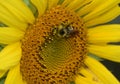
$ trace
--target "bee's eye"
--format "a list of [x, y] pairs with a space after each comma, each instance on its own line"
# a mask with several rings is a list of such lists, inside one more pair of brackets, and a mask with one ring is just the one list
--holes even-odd
[[59, 31], [59, 35], [63, 37], [67, 34], [67, 30], [64, 28], [60, 30]]
[[59, 36], [60, 37], [69, 37], [71, 33], [72, 31], [73, 33], [73, 27], [70, 25], [66, 25], [62, 24], [58, 26], [57, 26], [52, 30], [52, 34], [55, 35]]
[[69, 37], [72, 31], [73, 31], [73, 27], [69, 25], [65, 26], [66, 25], [63, 25], [59, 27], [58, 30], [58, 36], [61, 37]]

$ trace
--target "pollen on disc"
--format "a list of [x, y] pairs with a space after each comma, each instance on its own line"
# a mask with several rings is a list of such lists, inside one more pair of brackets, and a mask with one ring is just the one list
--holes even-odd
[[[37, 18], [34, 24], [29, 26], [26, 32], [22, 41], [22, 56], [20, 64], [20, 69], [23, 79], [24, 80], [29, 84], [69, 84], [70, 81], [74, 81], [74, 79], [79, 70], [83, 63], [87, 52], [86, 45], [86, 30], [83, 22], [81, 18], [75, 13], [60, 6], [58, 6], [49, 10], [42, 16]], [[73, 30], [77, 30], [78, 31], [77, 33], [73, 33], [70, 37], [66, 37], [62, 38], [53, 34], [53, 30], [54, 28], [58, 28], [60, 24], [69, 24], [72, 26]]]

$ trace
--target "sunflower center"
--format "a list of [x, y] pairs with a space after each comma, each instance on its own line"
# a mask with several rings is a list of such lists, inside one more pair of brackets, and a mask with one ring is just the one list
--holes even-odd
[[20, 67], [23, 78], [29, 84], [67, 84], [72, 81], [74, 81], [75, 76], [78, 72], [79, 68], [82, 66], [85, 56], [87, 52], [86, 45], [86, 32], [84, 24], [82, 21], [82, 19], [73, 12], [64, 8], [60, 6], [58, 6], [48, 11], [42, 16], [37, 18], [34, 24], [29, 26], [29, 27], [27, 30], [23, 40], [22, 41], [22, 54], [21, 63], [20, 61], [21, 66]]

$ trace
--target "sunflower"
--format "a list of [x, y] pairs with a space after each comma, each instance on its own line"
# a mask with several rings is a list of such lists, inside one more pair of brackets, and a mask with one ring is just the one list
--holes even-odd
[[6, 46], [1, 50], [0, 55], [0, 78], [4, 76], [7, 72], [7, 76], [4, 84], [74, 84], [72, 83], [79, 84], [120, 84], [120, 83], [111, 73], [111, 72], [100, 63], [99, 60], [96, 59], [91, 55], [116, 62], [120, 62], [120, 46], [113, 44], [120, 41], [120, 24], [106, 24], [111, 21], [120, 15], [120, 8], [119, 6], [120, 0], [61, 0], [4, 0], [0, 0], [0, 20], [1, 24], [0, 33], [0, 44]]

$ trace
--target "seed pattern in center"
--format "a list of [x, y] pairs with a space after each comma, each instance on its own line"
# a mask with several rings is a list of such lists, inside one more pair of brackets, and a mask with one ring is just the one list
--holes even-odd
[[27, 81], [28, 84], [69, 84], [70, 81], [74, 81], [74, 79], [79, 70], [79, 69], [82, 65], [87, 52], [86, 45], [86, 30], [83, 22], [82, 19], [73, 12], [64, 8], [60, 6], [58, 6], [46, 12], [42, 17], [38, 17], [35, 22], [34, 25], [30, 25], [26, 32], [24, 39], [22, 41], [22, 56], [20, 64], [21, 73], [23, 77], [23, 80]]

